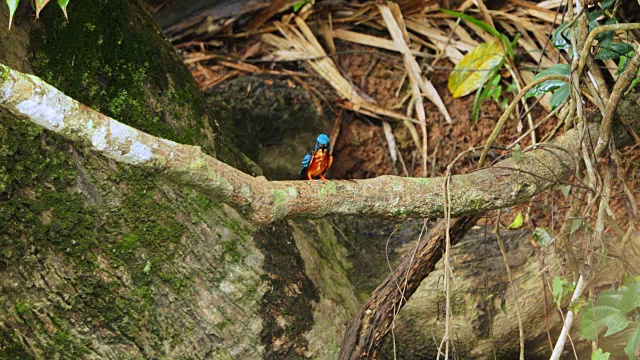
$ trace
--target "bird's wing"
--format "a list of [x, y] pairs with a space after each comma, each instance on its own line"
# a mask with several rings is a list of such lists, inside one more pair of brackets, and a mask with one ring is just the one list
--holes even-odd
[[310, 164], [312, 159], [312, 153], [310, 152], [306, 154], [302, 162], [302, 164], [303, 168], [307, 168]]
[[300, 175], [300, 179], [303, 180], [307, 180], [307, 174], [308, 168], [311, 162], [313, 157], [311, 152], [310, 152], [305, 155], [305, 156], [302, 162], [302, 167]]

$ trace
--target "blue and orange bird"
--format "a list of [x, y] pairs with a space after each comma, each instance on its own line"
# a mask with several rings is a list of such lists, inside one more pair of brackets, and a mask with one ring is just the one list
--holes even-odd
[[324, 176], [324, 174], [328, 168], [332, 165], [333, 160], [333, 156], [331, 155], [329, 150], [330, 142], [329, 136], [325, 134], [320, 134], [317, 139], [315, 146], [314, 152], [310, 152], [306, 154], [302, 162], [302, 170], [300, 176], [300, 180], [313, 180], [314, 177], [318, 177], [324, 181], [328, 181]]

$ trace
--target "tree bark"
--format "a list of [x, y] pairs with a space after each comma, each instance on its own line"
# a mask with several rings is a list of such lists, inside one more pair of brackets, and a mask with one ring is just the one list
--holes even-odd
[[[233, 209], [190, 189], [103, 157], [0, 109], [0, 332], [0, 359], [92, 358], [299, 358], [303, 357], [336, 358], [342, 325], [357, 308], [357, 300], [344, 271], [344, 249], [337, 245], [332, 228], [325, 222], [280, 222], [263, 228], [248, 222]], [[37, 75], [82, 103], [155, 136], [199, 147], [204, 153], [248, 173], [259, 174], [259, 169], [230, 143], [232, 128], [206, 107], [206, 101], [186, 67], [138, 1], [110, 0], [77, 0], [71, 3], [69, 24], [54, 5], [47, 6], [35, 24], [28, 4], [22, 1], [12, 31], [0, 26], [0, 62], [27, 73]], [[0, 22], [7, 24], [6, 11], [0, 11]]]
[[[519, 303], [516, 303], [495, 236], [490, 228], [485, 237], [483, 229], [473, 231], [454, 247], [451, 256], [455, 283], [452, 287], [453, 330], [455, 355], [460, 358], [493, 358], [494, 351], [498, 359], [518, 358], [518, 323], [514, 306], [519, 306], [524, 328], [526, 359], [548, 359], [552, 351], [547, 334], [547, 321], [551, 340], [555, 344], [563, 322], [552, 296], [550, 285], [554, 276], [564, 277], [562, 260], [551, 247], [540, 251], [530, 245], [530, 233], [518, 231], [502, 231], [502, 237], [508, 255], [507, 259], [518, 295]], [[395, 320], [395, 345], [397, 359], [436, 358], [437, 348], [444, 333], [443, 315], [444, 299], [442, 287], [443, 266], [441, 260], [433, 272], [425, 279]], [[606, 239], [607, 261], [599, 263], [591, 272], [594, 276], [590, 283], [595, 292], [609, 288], [631, 270], [627, 265], [640, 264], [640, 258], [631, 252], [621, 253], [620, 238], [611, 237]], [[609, 337], [599, 336], [599, 346], [605, 351], [611, 352], [611, 358], [627, 358], [623, 351], [631, 331], [624, 331]], [[590, 344], [577, 340], [579, 327], [577, 322], [571, 333], [579, 359], [591, 358]], [[389, 335], [380, 358], [385, 359], [393, 358], [393, 343]], [[573, 246], [582, 247], [581, 234], [575, 233], [572, 239]], [[565, 347], [566, 358], [574, 358], [572, 348], [569, 344]], [[640, 234], [636, 233], [633, 242], [635, 247], [640, 245]], [[565, 313], [570, 294], [562, 301], [562, 309]], [[405, 246], [404, 252], [412, 252], [411, 246]]]

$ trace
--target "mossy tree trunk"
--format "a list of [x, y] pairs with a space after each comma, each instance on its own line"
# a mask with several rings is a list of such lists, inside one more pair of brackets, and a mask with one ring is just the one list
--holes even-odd
[[[295, 358], [307, 356], [334, 358], [341, 337], [340, 330], [358, 304], [344, 271], [345, 256], [326, 222], [280, 223], [257, 229], [230, 208], [198, 193], [88, 152], [37, 126], [26, 124], [0, 109], [0, 358]], [[137, 0], [77, 0], [71, 3], [69, 24], [55, 6], [48, 6], [34, 25], [27, 3], [22, 4], [11, 32], [0, 26], [0, 63], [40, 77], [86, 105], [154, 135], [179, 142], [201, 146], [204, 151], [250, 174], [260, 174], [260, 169], [230, 143], [232, 127], [207, 108], [205, 98], [181, 60]], [[326, 260], [311, 258], [308, 254], [324, 254]], [[327, 282], [340, 282], [343, 287], [323, 286]], [[7, 24], [5, 11], [0, 12], [0, 23]]]

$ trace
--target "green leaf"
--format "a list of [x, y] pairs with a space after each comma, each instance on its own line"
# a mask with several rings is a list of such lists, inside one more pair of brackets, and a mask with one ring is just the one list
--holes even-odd
[[520, 144], [516, 144], [513, 148], [511, 152], [515, 162], [518, 164], [521, 158], [521, 148]]
[[35, 0], [36, 10], [36, 19], [39, 19], [39, 15], [42, 9], [48, 4], [50, 0]]
[[635, 325], [636, 329], [632, 333], [627, 343], [627, 345], [624, 349], [625, 353], [629, 359], [633, 360], [637, 359], [637, 355], [640, 351], [640, 322], [636, 319]]
[[495, 69], [501, 67], [505, 59], [505, 56], [501, 46], [497, 41], [493, 41], [481, 44], [466, 54], [457, 64], [449, 77], [448, 84], [448, 88], [455, 99], [466, 95], [481, 87], [486, 81], [489, 75]]
[[610, 354], [609, 352], [603, 353], [603, 350], [599, 348], [597, 350], [593, 352], [591, 356], [591, 360], [608, 360], [610, 356]]
[[616, 0], [601, 0], [600, 2], [600, 6], [603, 10], [607, 10], [608, 9], [614, 4]]
[[[472, 118], [474, 125], [476, 124], [479, 116], [480, 110], [480, 106], [483, 100], [480, 99], [482, 95], [486, 89], [481, 87], [477, 89], [474, 97], [474, 101], [472, 107]], [[491, 71], [487, 74], [486, 79], [494, 79], [497, 75], [499, 68], [498, 66]]]
[[620, 56], [624, 56], [630, 52], [634, 51], [633, 46], [627, 43], [616, 42], [607, 47], [608, 48], [603, 47], [598, 53], [595, 57], [596, 59], [603, 60], [616, 59], [620, 57]]
[[552, 281], [552, 291], [555, 302], [559, 310], [561, 307], [561, 303], [563, 298], [569, 294], [569, 292], [573, 291], [576, 285], [569, 283], [566, 279], [555, 276]]
[[[615, 35], [614, 31], [607, 31], [601, 33], [596, 36], [598, 43], [601, 48], [609, 48], [613, 42], [614, 36]], [[609, 25], [616, 24], [617, 22], [615, 18], [611, 18], [605, 22], [605, 25]]]
[[608, 336], [621, 331], [627, 327], [629, 323], [625, 312], [621, 311], [622, 305], [622, 300], [623, 296], [614, 290], [603, 290], [599, 295], [594, 305], [589, 304], [585, 307], [581, 317], [580, 330], [579, 335], [588, 340], [594, 341], [596, 337], [597, 331], [601, 326], [607, 326], [607, 331], [604, 336]]
[[298, 12], [305, 4], [311, 3], [311, 0], [303, 0], [295, 3], [293, 9], [294, 12]]
[[549, 234], [546, 229], [537, 227], [532, 235], [532, 237], [536, 243], [537, 244], [541, 247], [544, 247], [552, 240], [550, 235]]
[[479, 102], [481, 103], [485, 100], [489, 99], [490, 98], [494, 98], [495, 96], [496, 90], [497, 92], [499, 87], [501, 91], [501, 87], [499, 85], [501, 78], [500, 74], [495, 74], [497, 75], [492, 76], [490, 80], [486, 82], [480, 96]]
[[508, 225], [508, 228], [511, 229], [517, 229], [521, 227], [524, 223], [524, 218], [521, 212], [519, 212], [514, 219], [510, 225]]
[[582, 224], [582, 219], [578, 218], [574, 219], [572, 219], [570, 231], [570, 235], [572, 235], [574, 233], [579, 229]]
[[599, 26], [597, 19], [603, 15], [603, 11], [601, 10], [595, 10], [597, 11], [593, 11], [589, 12], [589, 17], [588, 15], [589, 23], [589, 32], [593, 31], [595, 28]]
[[480, 27], [495, 37], [500, 38], [502, 34], [492, 27], [486, 23], [482, 21], [463, 13], [442, 8], [440, 8], [440, 12], [441, 11], [449, 15], [455, 16], [462, 19], [467, 21]]
[[623, 294], [621, 311], [627, 313], [636, 308], [640, 305], [640, 282], [636, 282], [620, 292]]
[[501, 309], [505, 315], [508, 315], [507, 311], [506, 302], [506, 298], [503, 296], [501, 300], [501, 304], [500, 305]]
[[550, 101], [550, 105], [552, 110], [553, 110], [559, 106], [563, 105], [568, 98], [569, 94], [570, 87], [569, 82], [565, 83], [556, 90], [552, 95]]
[[11, 30], [11, 28], [13, 17], [18, 5], [20, 0], [5, 0], [8, 6], [9, 10], [9, 22], [8, 29]]
[[563, 23], [554, 31], [551, 39], [552, 43], [556, 48], [561, 50], [565, 50], [570, 48], [569, 38], [569, 29], [568, 27], [569, 23]]
[[560, 184], [556, 186], [555, 189], [560, 190], [563, 195], [565, 199], [567, 198], [571, 189], [571, 185], [560, 185]]
[[634, 53], [635, 52], [630, 52], [620, 57], [618, 64], [618, 67], [616, 72], [615, 75], [618, 76], [626, 70]]
[[67, 21], [68, 21], [67, 7], [69, 3], [70, 0], [58, 0], [58, 4], [59, 6], [62, 10]]
[[567, 81], [559, 80], [552, 80], [546, 81], [535, 86], [526, 94], [526, 98], [541, 95], [547, 92], [553, 91], [561, 87], [568, 82], [568, 78], [570, 73], [570, 66], [567, 64], [556, 64], [546, 69], [535, 75], [533, 81], [549, 75], [558, 75], [567, 77]]
[[151, 268], [151, 263], [148, 259], [147, 261], [143, 270], [143, 271], [145, 274], [149, 273], [149, 272]]

